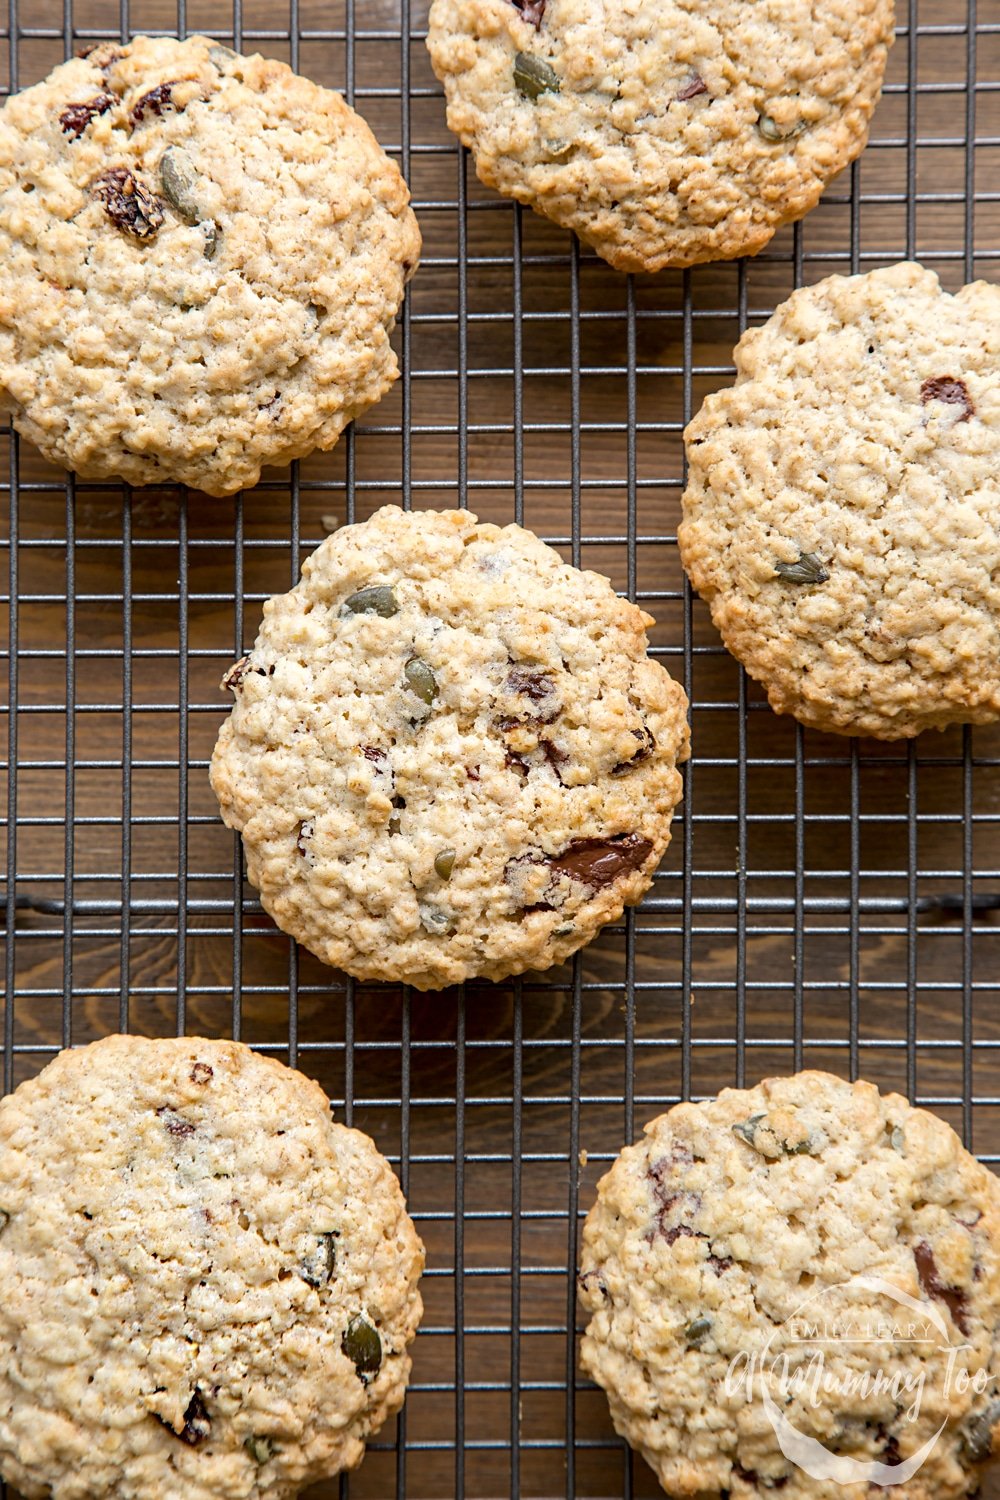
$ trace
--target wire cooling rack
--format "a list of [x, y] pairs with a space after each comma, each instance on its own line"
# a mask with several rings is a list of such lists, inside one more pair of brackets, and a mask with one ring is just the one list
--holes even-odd
[[[481, 189], [452, 137], [423, 46], [427, 0], [235, 0], [9, 0], [0, 38], [0, 87], [25, 87], [88, 41], [204, 29], [239, 48], [276, 55], [355, 102], [406, 172], [425, 234], [425, 256], [397, 333], [404, 373], [392, 394], [328, 456], [310, 460], [233, 500], [72, 481], [0, 429], [0, 492], [8, 514], [4, 1087], [36, 1072], [59, 1046], [119, 1029], [235, 1035], [316, 1075], [343, 1119], [368, 1131], [397, 1167], [428, 1250], [426, 1308], [405, 1415], [381, 1434], [357, 1475], [310, 1492], [318, 1497], [626, 1497], [658, 1494], [652, 1478], [613, 1436], [603, 1397], [576, 1372], [574, 1272], [580, 1220], [609, 1161], [646, 1121], [679, 1098], [811, 1064], [898, 1088], [950, 1119], [987, 1162], [1000, 1162], [1000, 1017], [994, 993], [1000, 946], [1000, 733], [931, 733], [909, 747], [831, 739], [777, 719], [720, 646], [703, 606], [686, 589], [674, 545], [683, 475], [682, 428], [706, 392], [730, 380], [733, 343], [800, 283], [918, 255], [951, 287], [1000, 271], [1000, 7], [995, 0], [900, 0], [898, 36], [870, 148], [802, 225], [782, 233], [756, 261], [633, 280], [614, 273], [556, 229]], [[288, 587], [324, 531], [392, 500], [413, 507], [465, 504], [492, 521], [523, 520], [578, 564], [599, 569], [658, 618], [652, 648], [692, 697], [694, 756], [674, 840], [649, 899], [565, 968], [512, 983], [429, 996], [347, 982], [289, 944], [262, 914], [208, 790], [207, 760], [227, 704], [217, 686], [225, 666], [253, 641], [264, 597]]]

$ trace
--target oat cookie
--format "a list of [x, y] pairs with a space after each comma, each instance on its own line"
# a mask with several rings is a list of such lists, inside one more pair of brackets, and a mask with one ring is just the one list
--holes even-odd
[[333, 1123], [323, 1090], [302, 1075], [233, 1042], [115, 1036], [84, 1049], [64, 1052], [0, 1105], [0, 1473], [26, 1500], [94, 1500], [287, 1500], [303, 1487], [361, 1462], [365, 1440], [401, 1405], [411, 1364], [408, 1349], [423, 1310], [417, 1286], [424, 1256], [393, 1172], [366, 1136]]
[[449, 126], [473, 152], [481, 181], [573, 230], [616, 268], [639, 273], [756, 253], [778, 229], [815, 206], [826, 184], [862, 151], [879, 94], [893, 32], [892, 0], [711, 0], [433, 0], [428, 41], [434, 69], [446, 90]]
[[180, 482], [219, 496], [256, 483], [262, 464], [281, 464], [334, 445], [345, 425], [379, 399], [398, 375], [389, 337], [421, 244], [404, 182], [363, 121], [335, 94], [260, 56], [243, 57], [203, 36], [184, 41], [139, 37], [130, 45], [106, 44], [57, 68], [46, 81], [11, 98], [0, 111], [0, 407], [47, 458], [93, 480], [117, 475], [136, 485]]
[[325, 961], [359, 977], [404, 980], [428, 990], [480, 975], [494, 979], [563, 961], [645, 892], [667, 844], [688, 744], [685, 694], [646, 653], [648, 616], [616, 595], [605, 577], [574, 569], [526, 529], [480, 524], [468, 511], [406, 513], [392, 506], [329, 537], [305, 564], [301, 582], [291, 593], [268, 601], [254, 650], [225, 676], [236, 702], [216, 745], [211, 778], [226, 824], [242, 832], [249, 876], [276, 922]]
[[767, 691], [772, 707], [820, 729], [894, 739], [955, 723], [983, 723], [1000, 718], [1000, 290], [980, 281], [953, 296], [941, 290], [935, 274], [905, 262], [861, 277], [835, 277], [794, 293], [764, 327], [746, 334], [736, 349], [736, 386], [709, 397], [686, 433], [690, 472], [679, 536], [682, 559], [728, 647]]
[[[942, 1120], [868, 1084], [809, 1071], [744, 1090], [728, 1089], [708, 1104], [682, 1103], [647, 1126], [644, 1140], [624, 1150], [602, 1182], [584, 1229], [579, 1295], [591, 1318], [582, 1345], [582, 1366], [607, 1392], [615, 1427], [647, 1460], [670, 1495], [756, 1500], [780, 1490], [783, 1500], [869, 1500], [884, 1490], [905, 1500], [955, 1500], [976, 1490], [976, 1468], [1000, 1442], [1000, 1185]], [[758, 1356], [752, 1402], [738, 1382]], [[804, 1380], [782, 1382], [782, 1359]], [[883, 1371], [881, 1390], [860, 1379]], [[765, 1384], [774, 1410], [769, 1419], [759, 1384]]]

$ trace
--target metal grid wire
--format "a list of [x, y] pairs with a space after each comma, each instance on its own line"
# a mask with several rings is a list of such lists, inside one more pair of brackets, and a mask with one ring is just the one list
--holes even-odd
[[[988, 1162], [1000, 1162], [1000, 1018], [992, 995], [1000, 931], [1000, 733], [930, 733], [911, 746], [834, 740], [777, 719], [724, 651], [678, 568], [675, 536], [683, 474], [682, 428], [706, 392], [730, 380], [732, 344], [800, 283], [918, 255], [953, 289], [973, 276], [997, 277], [1000, 254], [1000, 7], [995, 0], [898, 0], [898, 38], [870, 148], [809, 217], [751, 262], [634, 280], [617, 275], [552, 226], [483, 190], [452, 137], [424, 50], [425, 0], [135, 0], [10, 0], [0, 38], [0, 89], [25, 87], [90, 40], [205, 29], [242, 50], [261, 50], [346, 93], [402, 164], [425, 235], [425, 256], [397, 332], [404, 373], [393, 393], [337, 447], [232, 500], [73, 481], [0, 429], [0, 492], [8, 512], [4, 1088], [37, 1071], [58, 1047], [119, 1029], [235, 1035], [316, 1075], [343, 1119], [368, 1131], [397, 1167], [428, 1250], [427, 1309], [405, 1413], [378, 1438], [357, 1475], [311, 1492], [315, 1497], [653, 1496], [657, 1486], [612, 1434], [603, 1397], [576, 1372], [574, 1276], [579, 1225], [601, 1171], [646, 1120], [679, 1099], [807, 1064], [870, 1077], [940, 1111]], [[262, 914], [207, 788], [207, 759], [227, 706], [216, 686], [226, 665], [253, 641], [263, 599], [296, 579], [302, 559], [331, 525], [364, 517], [389, 499], [411, 506], [467, 504], [490, 520], [527, 523], [576, 563], [599, 569], [658, 618], [652, 648], [692, 697], [694, 757], [674, 841], [648, 901], [560, 971], [433, 996], [347, 982], [289, 944]]]

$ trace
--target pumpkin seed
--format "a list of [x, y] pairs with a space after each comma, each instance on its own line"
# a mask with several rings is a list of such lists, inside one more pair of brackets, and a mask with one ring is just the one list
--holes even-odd
[[687, 1345], [692, 1348], [697, 1347], [701, 1344], [711, 1331], [712, 1327], [712, 1320], [706, 1317], [699, 1317], [691, 1322], [685, 1330], [685, 1337]]
[[793, 563], [779, 561], [775, 562], [775, 575], [786, 582], [799, 585], [812, 585], [828, 581], [830, 574], [815, 553], [801, 553], [797, 562]]
[[382, 1347], [378, 1332], [363, 1315], [357, 1314], [349, 1322], [342, 1339], [342, 1352], [353, 1362], [359, 1379], [367, 1385], [371, 1376], [380, 1370], [382, 1359]]
[[208, 55], [210, 60], [220, 71], [225, 72], [229, 64], [241, 55], [229, 47], [216, 43], [209, 48]]
[[275, 1450], [271, 1439], [265, 1436], [253, 1435], [245, 1440], [244, 1447], [257, 1464], [262, 1465], [270, 1460]]
[[404, 676], [408, 687], [421, 701], [429, 705], [433, 703], [438, 693], [437, 681], [433, 671], [423, 660], [417, 657], [412, 657], [405, 663]]
[[207, 260], [213, 260], [218, 249], [219, 233], [217, 224], [213, 220], [207, 219], [202, 221], [199, 225], [205, 239], [204, 255]]
[[762, 138], [770, 144], [779, 143], [793, 139], [803, 132], [805, 128], [804, 122], [798, 121], [789, 126], [782, 126], [770, 115], [762, 113], [758, 116], [757, 128]]
[[299, 1267], [299, 1275], [311, 1286], [317, 1289], [329, 1283], [335, 1271], [336, 1249], [336, 1231], [319, 1233], [317, 1250], [310, 1256], [309, 1260]]
[[162, 190], [168, 201], [180, 215], [192, 224], [202, 222], [203, 216], [195, 196], [197, 174], [190, 156], [180, 147], [172, 146], [167, 149], [160, 161], [159, 173]]
[[398, 612], [399, 606], [394, 592], [391, 586], [371, 586], [355, 593], [344, 600], [344, 608], [354, 614], [373, 613], [383, 618], [390, 618]]
[[991, 1456], [993, 1450], [992, 1429], [1000, 1419], [1000, 1401], [993, 1401], [983, 1412], [970, 1421], [963, 1436], [963, 1445], [968, 1458], [975, 1463], [982, 1463]]
[[558, 76], [549, 64], [542, 59], [520, 51], [515, 58], [513, 75], [515, 84], [522, 94], [535, 101], [543, 92], [561, 92], [561, 83]]
[[437, 875], [443, 880], [449, 880], [453, 871], [456, 859], [456, 852], [452, 847], [439, 852], [434, 861], [434, 868]]
[[433, 935], [442, 935], [447, 932], [451, 924], [451, 919], [446, 913], [435, 907], [419, 904], [418, 909], [421, 925], [427, 932]]
[[891, 1132], [890, 1140], [892, 1148], [899, 1153], [904, 1153], [905, 1139], [903, 1127], [898, 1126], [894, 1126]]

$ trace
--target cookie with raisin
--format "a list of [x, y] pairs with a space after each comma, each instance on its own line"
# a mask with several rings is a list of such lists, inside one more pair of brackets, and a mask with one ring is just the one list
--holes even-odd
[[682, 561], [730, 650], [766, 688], [772, 708], [822, 730], [894, 740], [954, 724], [995, 722], [1000, 712], [1000, 288], [980, 281], [949, 294], [933, 273], [911, 262], [856, 276], [836, 276], [794, 293], [761, 328], [746, 333], [736, 349], [736, 385], [710, 396], [686, 432], [689, 473], [679, 537]]
[[978, 1492], [980, 1467], [1000, 1444], [1000, 1181], [970, 1155], [945, 1121], [873, 1086], [811, 1071], [676, 1106], [647, 1125], [642, 1141], [625, 1149], [600, 1183], [583, 1234], [578, 1292], [589, 1319], [581, 1347], [582, 1368], [606, 1391], [615, 1428], [644, 1457], [669, 1495], [724, 1500], [840, 1500], [894, 1492], [911, 1500], [955, 1500]]
[[486, 525], [466, 511], [408, 513], [388, 505], [366, 522], [337, 531], [306, 561], [298, 587], [268, 602], [255, 646], [224, 679], [236, 699], [216, 745], [210, 773], [226, 824], [241, 832], [249, 876], [277, 924], [325, 961], [361, 978], [402, 980], [430, 990], [480, 975], [494, 979], [563, 961], [646, 892], [668, 843], [688, 745], [685, 695], [647, 651], [648, 615], [617, 595], [606, 578], [575, 569], [523, 527]]
[[402, 177], [361, 118], [340, 98], [273, 60], [238, 53], [198, 35], [185, 41], [167, 37], [99, 46], [55, 69], [48, 79], [10, 98], [0, 111], [0, 408], [47, 458], [89, 479], [119, 477], [134, 485], [178, 482], [218, 496], [255, 484], [264, 465], [279, 465], [334, 445], [345, 425], [384, 395], [399, 371], [389, 335], [420, 253], [420, 236]]
[[880, 92], [893, 30], [893, 0], [753, 0], [603, 0], [432, 0], [427, 38], [434, 70], [445, 88], [449, 126], [473, 153], [480, 180], [570, 229], [620, 271], [642, 272], [752, 254], [765, 246], [777, 229], [813, 209], [828, 182], [862, 151]]
[[0, 1476], [23, 1496], [111, 1496], [126, 1500], [289, 1500], [301, 1489], [359, 1464], [369, 1438], [403, 1402], [422, 1305], [418, 1286], [424, 1255], [393, 1172], [367, 1136], [332, 1122], [328, 1100], [314, 1081], [237, 1043], [196, 1038], [165, 1039], [113, 1036], [82, 1049], [67, 1050], [0, 1103]]

